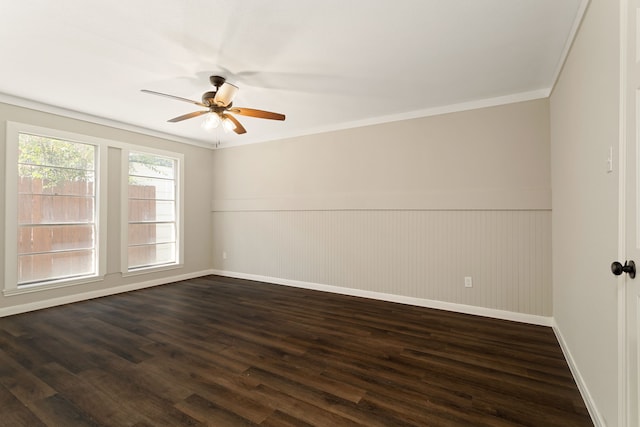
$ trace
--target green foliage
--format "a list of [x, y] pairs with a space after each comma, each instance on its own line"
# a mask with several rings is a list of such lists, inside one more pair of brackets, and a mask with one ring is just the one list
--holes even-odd
[[[43, 188], [52, 188], [65, 183], [82, 181], [93, 182], [95, 178], [95, 171], [96, 149], [94, 145], [60, 140], [54, 138], [20, 133], [19, 138], [19, 147], [18, 170], [20, 177], [41, 179]], [[129, 184], [148, 185], [147, 182], [156, 178], [165, 179], [175, 179], [175, 163], [173, 159], [157, 155], [138, 152], [130, 152], [129, 157]]]
[[87, 144], [59, 140], [47, 137], [25, 134], [19, 134], [19, 149], [18, 168], [19, 176], [38, 179], [42, 179], [44, 188], [54, 187], [64, 182], [93, 181], [95, 168], [95, 146]]

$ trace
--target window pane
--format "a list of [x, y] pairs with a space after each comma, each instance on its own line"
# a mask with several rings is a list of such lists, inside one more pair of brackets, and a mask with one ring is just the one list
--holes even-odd
[[173, 180], [139, 177], [130, 177], [129, 182], [129, 198], [152, 199], [158, 199], [173, 200], [175, 197], [175, 189]]
[[136, 245], [156, 243], [164, 243], [175, 242], [175, 225], [172, 223], [153, 223], [149, 224], [130, 224], [129, 229], [129, 245]]
[[175, 160], [173, 159], [155, 155], [143, 153], [129, 153], [129, 176], [152, 177], [163, 178], [172, 180], [175, 179]]
[[176, 248], [174, 243], [167, 243], [165, 244], [134, 246], [128, 248], [129, 268], [139, 268], [172, 263], [176, 262], [175, 256]]
[[59, 140], [52, 138], [21, 133], [19, 136], [19, 157], [18, 161], [19, 165], [29, 164], [34, 165], [55, 166], [67, 169], [88, 170], [95, 171], [95, 149], [94, 145]]
[[[19, 169], [19, 175], [18, 192], [22, 194], [44, 194], [67, 195], [94, 196], [94, 172], [88, 171], [81, 172], [76, 170], [72, 171], [74, 175], [82, 174], [82, 179], [75, 179], [73, 176], [72, 179], [57, 179], [54, 173], [51, 172], [52, 168], [28, 165]], [[42, 176], [46, 178], [38, 178]]]
[[68, 225], [64, 226], [39, 226], [35, 227], [23, 226], [18, 228], [18, 253], [23, 254], [84, 249], [92, 249], [94, 245], [94, 229], [93, 225]]
[[41, 195], [20, 194], [18, 197], [19, 207], [19, 216], [18, 220], [19, 224], [50, 224], [73, 223], [92, 223], [94, 220], [94, 197], [88, 197]]
[[95, 176], [96, 146], [21, 133], [19, 137], [18, 180], [18, 284], [31, 284], [59, 279], [94, 275], [96, 271], [96, 228], [95, 219], [96, 195]]
[[134, 269], [176, 263], [178, 257], [176, 243], [177, 239], [176, 222], [177, 218], [176, 205], [176, 183], [177, 159], [170, 158], [147, 153], [135, 152], [130, 152], [128, 156], [129, 161], [128, 174], [128, 269]]
[[95, 271], [94, 261], [95, 255], [93, 250], [88, 250], [84, 251], [78, 251], [18, 256], [18, 283], [22, 284], [34, 282], [81, 276], [90, 275]]
[[166, 222], [175, 221], [175, 203], [172, 201], [144, 200], [131, 199], [133, 200], [129, 200], [129, 221], [132, 222], [159, 221]]

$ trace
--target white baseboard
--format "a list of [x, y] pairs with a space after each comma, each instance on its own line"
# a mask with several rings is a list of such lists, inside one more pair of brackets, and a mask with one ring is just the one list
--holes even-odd
[[301, 288], [380, 300], [456, 312], [538, 325], [545, 326], [552, 326], [552, 317], [514, 312], [455, 303], [420, 298], [348, 288], [279, 278], [220, 270], [213, 270], [213, 274], [229, 277], [270, 283]]
[[606, 423], [598, 410], [592, 397], [570, 351], [562, 333], [554, 319], [552, 319], [552, 328], [555, 334], [574, 379], [593, 422], [596, 427], [606, 427]]
[[121, 293], [162, 285], [203, 276], [214, 274], [212, 270], [204, 270], [196, 272], [179, 275], [169, 276], [158, 279], [135, 283], [109, 288], [86, 292], [24, 304], [17, 305], [3, 308], [0, 308], [0, 317], [8, 316], [57, 306]]

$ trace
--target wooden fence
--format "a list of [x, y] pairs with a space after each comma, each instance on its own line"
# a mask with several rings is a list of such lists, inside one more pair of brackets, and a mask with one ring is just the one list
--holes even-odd
[[[85, 181], [66, 181], [50, 187], [40, 179], [20, 176], [18, 186], [18, 267], [18, 283], [27, 283], [52, 278], [90, 274], [95, 268], [93, 245], [95, 240], [94, 219], [94, 194], [93, 182]], [[149, 221], [155, 219], [155, 186], [132, 186], [129, 189], [130, 198], [136, 199], [129, 202], [129, 218], [133, 221]], [[139, 227], [129, 227], [129, 244], [143, 244], [155, 241], [155, 226], [146, 224]]]

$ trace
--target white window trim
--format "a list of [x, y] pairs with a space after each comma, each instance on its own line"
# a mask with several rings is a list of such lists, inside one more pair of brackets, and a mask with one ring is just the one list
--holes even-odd
[[[184, 154], [140, 146], [126, 144], [121, 146], [121, 200], [121, 273], [123, 277], [132, 276], [182, 268], [184, 265], [184, 195]], [[176, 224], [177, 253], [175, 263], [129, 270], [128, 263], [128, 188], [129, 172], [128, 168], [130, 152], [136, 152], [152, 154], [174, 159], [176, 160], [176, 175], [177, 185], [175, 198], [177, 211]]]
[[[113, 141], [65, 131], [16, 122], [6, 121], [6, 144], [5, 208], [5, 276], [3, 294], [9, 296], [89, 283], [102, 281], [106, 273], [107, 237], [107, 166], [108, 147], [115, 144]], [[20, 133], [26, 133], [96, 146], [98, 150], [98, 161], [96, 165], [96, 228], [97, 270], [95, 275], [71, 279], [58, 279], [35, 284], [18, 286], [17, 265], [18, 256], [17, 252], [18, 222], [17, 214], [18, 208], [17, 178], [18, 172], [18, 139]]]

